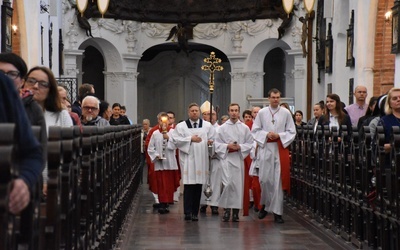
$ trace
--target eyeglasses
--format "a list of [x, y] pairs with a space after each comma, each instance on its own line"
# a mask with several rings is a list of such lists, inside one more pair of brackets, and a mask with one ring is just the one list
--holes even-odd
[[18, 71], [10, 71], [6, 72], [2, 70], [0, 70], [0, 72], [6, 75], [11, 79], [14, 80], [20, 76], [20, 72]]
[[28, 85], [33, 86], [37, 83], [38, 83], [38, 87], [42, 89], [49, 88], [49, 83], [45, 81], [41, 81], [37, 80], [34, 78], [32, 78], [28, 77], [25, 81]]
[[92, 111], [96, 111], [99, 109], [97, 107], [93, 107], [86, 106], [82, 107], [82, 108], [87, 111], [92, 110]]

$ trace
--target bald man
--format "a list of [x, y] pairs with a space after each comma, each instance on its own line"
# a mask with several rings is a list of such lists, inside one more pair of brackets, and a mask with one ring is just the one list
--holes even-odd
[[345, 109], [350, 117], [352, 125], [353, 126], [357, 126], [359, 118], [365, 115], [366, 112], [368, 108], [368, 105], [366, 101], [367, 95], [367, 89], [366, 87], [362, 85], [358, 85], [355, 89], [354, 93], [353, 94], [356, 100], [354, 104], [347, 106]]

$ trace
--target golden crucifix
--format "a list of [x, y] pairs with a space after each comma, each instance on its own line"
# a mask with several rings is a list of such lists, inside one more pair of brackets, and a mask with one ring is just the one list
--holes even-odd
[[[222, 71], [223, 67], [216, 64], [220, 64], [222, 60], [220, 58], [216, 58], [215, 56], [215, 52], [211, 52], [209, 58], [204, 58], [204, 62], [208, 65], [204, 65], [200, 68], [205, 71], [209, 71], [210, 73], [209, 83], [210, 99], [210, 121], [211, 123], [212, 119], [212, 113], [213, 115], [212, 106], [212, 99], [214, 88], [214, 71]], [[209, 152], [209, 168], [208, 179], [205, 188], [203, 192], [207, 198], [206, 201], [210, 201], [209, 197], [211, 196], [213, 192], [211, 186], [211, 161], [213, 149], [213, 145], [209, 144], [208, 148]]]
[[216, 58], [215, 56], [215, 52], [211, 52], [210, 55], [210, 57], [206, 58], [204, 58], [204, 62], [208, 64], [209, 65], [205, 65], [201, 66], [201, 69], [205, 71], [209, 71], [210, 73], [209, 84], [210, 94], [212, 94], [214, 90], [214, 71], [222, 71], [224, 67], [217, 65], [215, 65], [221, 63], [222, 60], [220, 58]]

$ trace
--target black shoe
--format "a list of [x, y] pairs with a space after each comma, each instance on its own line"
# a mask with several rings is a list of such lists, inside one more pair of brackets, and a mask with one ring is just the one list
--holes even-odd
[[239, 212], [239, 209], [233, 209], [232, 220], [232, 222], [239, 222], [239, 214], [238, 216]]
[[281, 215], [274, 214], [274, 222], [280, 224], [284, 223], [284, 220], [283, 220]]
[[169, 213], [170, 211], [168, 207], [165, 208], [165, 213]]
[[167, 213], [166, 208], [159, 208], [158, 211], [158, 213], [162, 214], [166, 214]]
[[249, 204], [249, 208], [252, 208], [254, 206], [254, 202], [252, 200]]
[[258, 213], [260, 211], [256, 205], [254, 208], [254, 212]]
[[161, 204], [159, 203], [155, 203], [153, 204], [153, 208], [157, 209], [155, 208], [160, 208]]
[[193, 217], [189, 214], [185, 214], [184, 220], [187, 221], [191, 220], [192, 218]]
[[226, 222], [228, 222], [230, 218], [230, 210], [232, 209], [225, 209], [223, 217], [223, 221]]
[[206, 213], [206, 211], [207, 205], [204, 205], [200, 207], [200, 213]]
[[193, 214], [191, 218], [192, 221], [198, 221], [198, 216]]
[[219, 207], [212, 207], [212, 215], [219, 215], [218, 208]]
[[262, 209], [259, 211], [258, 216], [259, 219], [264, 219], [268, 214], [267, 210], [266, 212], [265, 210], [265, 206], [262, 206]]

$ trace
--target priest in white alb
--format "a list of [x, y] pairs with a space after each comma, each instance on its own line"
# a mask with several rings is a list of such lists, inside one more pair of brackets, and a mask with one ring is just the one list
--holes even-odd
[[197, 103], [193, 103], [189, 105], [188, 112], [189, 119], [178, 124], [172, 133], [171, 137], [176, 146], [179, 150], [179, 161], [181, 169], [181, 178], [184, 185], [184, 208], [185, 220], [198, 221], [198, 214], [200, 205], [200, 201], [202, 189], [202, 185], [206, 183], [206, 178], [208, 178], [209, 157], [208, 150], [208, 145], [214, 138], [215, 134], [215, 130], [211, 123], [200, 119], [200, 109]]
[[253, 124], [252, 130], [252, 134], [258, 145], [259, 180], [261, 187], [261, 202], [262, 208], [258, 215], [259, 220], [265, 218], [270, 211], [274, 214], [274, 221], [277, 223], [283, 223], [282, 215], [283, 213], [283, 202], [284, 194], [283, 190], [290, 192], [290, 160], [288, 147], [295, 138], [296, 134], [296, 128], [290, 111], [279, 106], [281, 95], [280, 91], [276, 89], [271, 89], [268, 93], [268, 97], [270, 105], [260, 110]]
[[[219, 215], [218, 209], [218, 205], [219, 199], [221, 192], [221, 161], [218, 157], [213, 148], [213, 154], [211, 157], [211, 167], [209, 170], [209, 183], [212, 191], [212, 195], [207, 198], [204, 191], [207, 185], [203, 185], [203, 190], [200, 203], [201, 204], [200, 211], [201, 213], [205, 213], [208, 205], [211, 207], [211, 211], [213, 215]], [[200, 108], [202, 115], [203, 120], [210, 122], [218, 133], [219, 126], [217, 122], [217, 117], [216, 112], [209, 101], [205, 101]], [[210, 112], [212, 108], [211, 122], [210, 120]], [[213, 143], [212, 147], [216, 147]]]
[[229, 105], [228, 112], [230, 119], [228, 120], [219, 128], [215, 142], [215, 151], [222, 160], [222, 180], [223, 190], [219, 202], [219, 206], [224, 208], [223, 222], [229, 221], [232, 209], [232, 222], [239, 222], [239, 210], [243, 208], [243, 204], [245, 169], [244, 160], [251, 150], [253, 141], [249, 127], [240, 121], [240, 108], [238, 104], [233, 103]]

